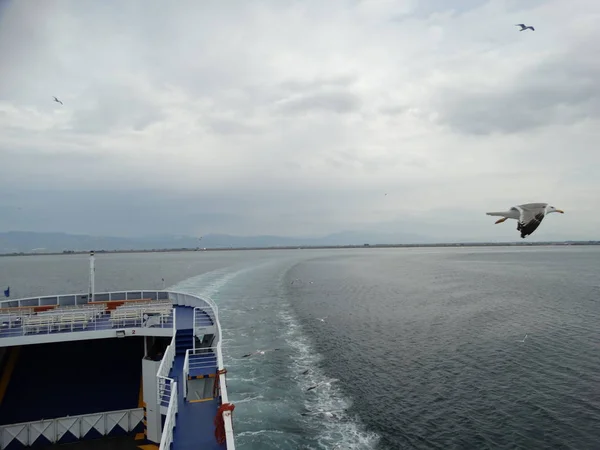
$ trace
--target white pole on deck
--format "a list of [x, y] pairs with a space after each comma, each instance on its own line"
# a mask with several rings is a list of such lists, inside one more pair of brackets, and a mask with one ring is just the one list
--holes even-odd
[[95, 281], [95, 262], [94, 251], [90, 251], [90, 276], [89, 297], [89, 301], [94, 301]]

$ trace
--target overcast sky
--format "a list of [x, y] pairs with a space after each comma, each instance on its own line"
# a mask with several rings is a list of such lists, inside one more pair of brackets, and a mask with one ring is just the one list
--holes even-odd
[[[0, 1], [0, 230], [55, 231], [120, 236], [178, 233], [201, 235], [215, 232], [237, 234], [320, 235], [345, 230], [401, 230], [450, 238], [519, 239], [514, 220], [498, 225], [484, 213], [528, 202], [549, 202], [567, 213], [548, 217], [532, 238], [598, 238], [600, 216], [600, 0], [385, 0], [93, 1]], [[517, 23], [532, 24], [536, 31], [518, 32]], [[65, 105], [51, 101], [56, 95]]]

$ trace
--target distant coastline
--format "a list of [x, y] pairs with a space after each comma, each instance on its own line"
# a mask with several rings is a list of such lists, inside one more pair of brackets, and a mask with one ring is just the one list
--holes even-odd
[[42, 255], [47, 256], [56, 255], [87, 254], [90, 250], [94, 250], [96, 254], [113, 253], [157, 253], [180, 252], [236, 251], [245, 250], [292, 250], [315, 249], [360, 249], [387, 248], [435, 248], [458, 247], [518, 247], [541, 246], [591, 246], [600, 245], [600, 241], [549, 241], [547, 242], [491, 242], [469, 243], [397, 244], [373, 244], [351, 245], [303, 245], [252, 247], [237, 247], [191, 248], [147, 249], [129, 249], [107, 250], [100, 249], [78, 250], [65, 250], [61, 252], [30, 252], [0, 253], [0, 257], [21, 256], [37, 256]]

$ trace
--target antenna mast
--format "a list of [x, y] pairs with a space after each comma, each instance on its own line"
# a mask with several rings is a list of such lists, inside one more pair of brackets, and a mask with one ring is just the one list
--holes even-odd
[[94, 301], [95, 283], [95, 260], [94, 251], [90, 251], [90, 275], [89, 296], [89, 300], [87, 301]]

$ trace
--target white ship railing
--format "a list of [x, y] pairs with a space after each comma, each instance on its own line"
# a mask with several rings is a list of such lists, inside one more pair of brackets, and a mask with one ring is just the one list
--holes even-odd
[[64, 308], [36, 313], [22, 313], [0, 314], [0, 338], [28, 336], [79, 331], [102, 331], [115, 329], [148, 327], [157, 328], [174, 328], [174, 310], [148, 313], [147, 308], [139, 307], [127, 310], [99, 311], [89, 311], [82, 308], [80, 312], [73, 309], [62, 310]]
[[174, 337], [166, 349], [157, 372], [157, 400], [161, 411], [165, 411], [172, 398], [177, 396], [177, 392], [174, 389], [174, 380], [168, 376], [173, 365], [175, 357], [175, 348]]
[[[189, 376], [192, 371], [207, 368], [212, 368], [214, 373], [216, 373], [218, 365], [216, 347], [202, 347], [204, 348], [187, 349], [185, 355], [183, 370], [183, 377], [185, 381], [184, 386], [184, 398], [187, 399], [187, 381]], [[194, 358], [195, 355], [210, 354], [214, 355], [216, 364], [213, 362], [209, 362], [202, 358]]]
[[187, 389], [189, 370], [189, 359], [186, 350], [186, 355], [184, 361], [182, 377], [183, 375], [183, 397], [185, 401], [187, 398]]
[[[219, 383], [221, 399], [223, 404], [229, 403], [226, 384], [226, 377], [224, 370], [222, 351], [221, 344], [222, 343], [221, 336], [221, 329], [218, 317], [216, 321], [217, 331], [217, 337], [218, 341], [217, 348], [217, 360], [219, 372]], [[232, 418], [232, 413], [226, 410], [223, 414], [224, 425], [226, 437], [226, 444], [227, 450], [235, 450], [234, 436]], [[214, 312], [218, 314], [216, 310]]]
[[[187, 374], [189, 374], [191, 370], [195, 370], [213, 367], [216, 372], [218, 365], [218, 357], [216, 351], [218, 347], [201, 347], [203, 348], [190, 349], [186, 349], [185, 360], [187, 364]], [[200, 355], [204, 355], [206, 354], [210, 354], [214, 355], [216, 364], [210, 363], [204, 358], [192, 358], [195, 356]]]
[[[155, 328], [175, 328], [175, 321], [173, 305], [168, 292], [162, 291], [124, 291], [96, 294], [94, 303], [88, 303], [88, 294], [78, 294], [37, 297], [0, 301], [0, 339], [61, 332], [86, 331], [101, 331], [122, 328], [150, 327]], [[126, 301], [129, 302], [112, 310], [108, 310], [105, 301]], [[52, 309], [36, 312], [35, 310], [44, 307]]]
[[[15, 299], [6, 299], [0, 301], [0, 308], [15, 307], [33, 307], [55, 305], [65, 306], [88, 305], [89, 293], [77, 293], [75, 294], [67, 294], [43, 296], [31, 297]], [[94, 302], [144, 300], [171, 300], [170, 291], [154, 290], [132, 290], [126, 291], [103, 292], [94, 294]]]
[[177, 386], [177, 382], [173, 382], [172, 386], [175, 393], [176, 394], [171, 396], [168, 407], [165, 420], [160, 443], [159, 450], [170, 450], [171, 445], [173, 442], [173, 437], [174, 429], [176, 422], [176, 416], [178, 412]]
[[216, 323], [215, 312], [212, 307], [194, 307], [193, 314], [193, 321], [194, 335], [196, 335], [196, 331], [201, 328], [209, 327]]
[[134, 431], [142, 421], [144, 416], [143, 408], [113, 411], [57, 418], [24, 423], [4, 425], [0, 426], [0, 449], [5, 449], [16, 440], [23, 446], [28, 447], [37, 443], [38, 439], [45, 438], [51, 443], [57, 443], [66, 433], [70, 433], [77, 439], [83, 439], [94, 430], [103, 436], [109, 435], [117, 426], [126, 432]]
[[[197, 330], [206, 325], [202, 325], [200, 319], [200, 311], [206, 311], [210, 316], [216, 328], [216, 337], [217, 344], [215, 348], [217, 356], [217, 362], [219, 373], [218, 377], [219, 389], [222, 404], [229, 403], [227, 391], [225, 370], [224, 370], [222, 350], [222, 338], [221, 329], [218, 311], [218, 307], [212, 299], [204, 297], [200, 299], [210, 306], [210, 314], [205, 308], [196, 306], [194, 309], [194, 348], [195, 346]], [[232, 413], [226, 410], [223, 414], [227, 450], [235, 450], [234, 436], [232, 418]], [[184, 375], [186, 380], [190, 369], [188, 361], [187, 371]], [[189, 360], [188, 354], [186, 351], [186, 360]], [[190, 295], [195, 296], [191, 294], [181, 294], [184, 295]]]

